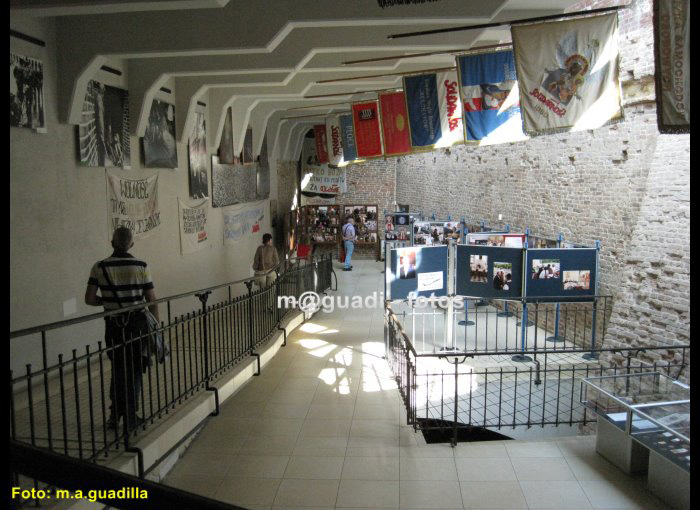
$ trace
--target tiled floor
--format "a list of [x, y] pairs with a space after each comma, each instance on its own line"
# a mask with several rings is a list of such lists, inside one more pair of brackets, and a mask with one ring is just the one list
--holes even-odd
[[[396, 386], [383, 357], [383, 321], [381, 307], [374, 310], [338, 310], [329, 314], [318, 314], [288, 338], [288, 343], [256, 378], [222, 406], [220, 416], [211, 419], [166, 480], [167, 484], [251, 509], [322, 508], [567, 509], [599, 509], [666, 508], [648, 492], [643, 479], [628, 477], [595, 453], [594, 436], [532, 441], [503, 441], [459, 444], [455, 449], [446, 444], [426, 445], [421, 435], [408, 426]], [[357, 261], [353, 272], [338, 271], [340, 295], [363, 295], [383, 289], [380, 263]]]

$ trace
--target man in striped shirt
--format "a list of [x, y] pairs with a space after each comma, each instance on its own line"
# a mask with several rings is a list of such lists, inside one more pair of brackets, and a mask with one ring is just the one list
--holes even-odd
[[[148, 352], [146, 344], [149, 336], [144, 336], [149, 329], [144, 308], [105, 317], [105, 338], [108, 356], [112, 362], [112, 380], [110, 385], [111, 413], [108, 425], [115, 429], [121, 417], [125, 417], [127, 429], [132, 429], [142, 421], [136, 414], [139, 402], [144, 365], [142, 358], [144, 352]], [[85, 303], [92, 306], [103, 306], [106, 311], [112, 311], [137, 304], [156, 301], [156, 297], [150, 272], [146, 263], [128, 253], [133, 245], [133, 233], [126, 227], [118, 227], [113, 234], [112, 245], [114, 251], [111, 256], [94, 264], [91, 271], [85, 295]], [[158, 307], [156, 303], [148, 308], [159, 321]]]

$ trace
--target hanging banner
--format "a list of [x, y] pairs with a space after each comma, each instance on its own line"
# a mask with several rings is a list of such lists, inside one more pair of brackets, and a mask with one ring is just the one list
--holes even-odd
[[462, 106], [459, 94], [459, 85], [456, 71], [448, 71], [434, 74], [427, 74], [405, 77], [404, 83], [411, 136], [411, 143], [413, 147], [426, 149], [431, 148], [445, 147], [464, 142], [462, 111]]
[[584, 18], [511, 27], [514, 48], [524, 130], [529, 136], [555, 132], [593, 129], [623, 118], [619, 77], [618, 20], [616, 13]]
[[352, 114], [345, 115], [340, 115], [339, 118], [341, 129], [343, 152], [344, 160], [349, 162], [357, 159], [357, 150], [354, 137], [353, 118]]
[[654, 0], [654, 24], [657, 110], [658, 129], [662, 133], [690, 133], [690, 50], [689, 46], [690, 34], [689, 20], [690, 12], [690, 0]]
[[465, 55], [457, 58], [457, 62], [461, 84], [461, 96], [464, 107], [464, 121], [466, 141], [482, 145], [518, 141], [528, 138], [523, 134], [517, 82], [513, 52], [509, 50], [482, 54]]
[[408, 127], [408, 116], [405, 99], [405, 94], [402, 92], [387, 93], [379, 94], [379, 101], [381, 116], [382, 137], [384, 141], [385, 155], [400, 155], [412, 152], [409, 128]]
[[228, 207], [223, 211], [224, 227], [223, 231], [224, 235], [224, 244], [227, 245], [233, 244], [247, 236], [261, 232], [265, 211], [267, 207], [267, 201], [256, 202]]
[[344, 162], [340, 121], [337, 115], [326, 117], [326, 136], [328, 145], [327, 149], [328, 151], [329, 165], [338, 166]]
[[321, 125], [314, 125], [314, 138], [316, 146], [316, 151], [319, 163], [328, 163], [329, 161], [328, 146], [326, 136], [326, 128], [325, 123]]
[[107, 191], [110, 225], [109, 238], [118, 226], [126, 226], [131, 230], [136, 238], [144, 237], [160, 225], [160, 212], [158, 208], [158, 175], [142, 179], [125, 179], [107, 172]]
[[208, 248], [212, 246], [207, 231], [207, 223], [209, 208], [209, 200], [205, 199], [199, 205], [191, 207], [183, 203], [178, 197], [178, 203], [180, 230], [180, 235], [181, 253], [186, 254], [193, 253], [204, 248]]
[[346, 175], [345, 168], [332, 168], [327, 164], [319, 164], [316, 154], [316, 144], [314, 139], [310, 138], [304, 138], [302, 149], [302, 177], [301, 188], [302, 192], [315, 193], [338, 194], [346, 192]]
[[356, 103], [352, 105], [354, 134], [358, 158], [363, 158], [380, 156], [383, 154], [379, 121], [378, 105], [376, 101]]

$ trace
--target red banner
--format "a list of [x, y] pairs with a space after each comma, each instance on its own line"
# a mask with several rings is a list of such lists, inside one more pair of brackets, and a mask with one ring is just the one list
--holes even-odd
[[357, 103], [352, 105], [353, 121], [358, 158], [373, 157], [382, 155], [382, 148], [379, 118], [378, 105], [376, 101]]
[[385, 155], [397, 155], [406, 154], [412, 152], [410, 136], [408, 124], [408, 117], [404, 92], [394, 92], [394, 93], [379, 94], [379, 102], [381, 114], [381, 120], [382, 132], [384, 143]]
[[329, 162], [329, 158], [325, 124], [320, 125], [314, 125], [314, 134], [316, 146], [318, 160], [321, 164]]

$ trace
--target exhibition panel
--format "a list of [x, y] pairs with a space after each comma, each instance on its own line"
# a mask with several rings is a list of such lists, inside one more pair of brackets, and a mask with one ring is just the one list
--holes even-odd
[[548, 301], [579, 301], [586, 298], [591, 298], [596, 295], [597, 284], [596, 279], [598, 256], [598, 248], [572, 248], [570, 249], [528, 249], [525, 270], [525, 295], [529, 300]]
[[522, 282], [523, 250], [518, 248], [512, 248], [488, 246], [457, 245], [456, 250], [455, 294], [465, 296], [504, 299], [513, 299], [522, 297]]
[[438, 297], [447, 295], [448, 283], [448, 246], [419, 248], [415, 247], [392, 249], [386, 263], [386, 298], [392, 300], [421, 296], [428, 297], [432, 295]]

